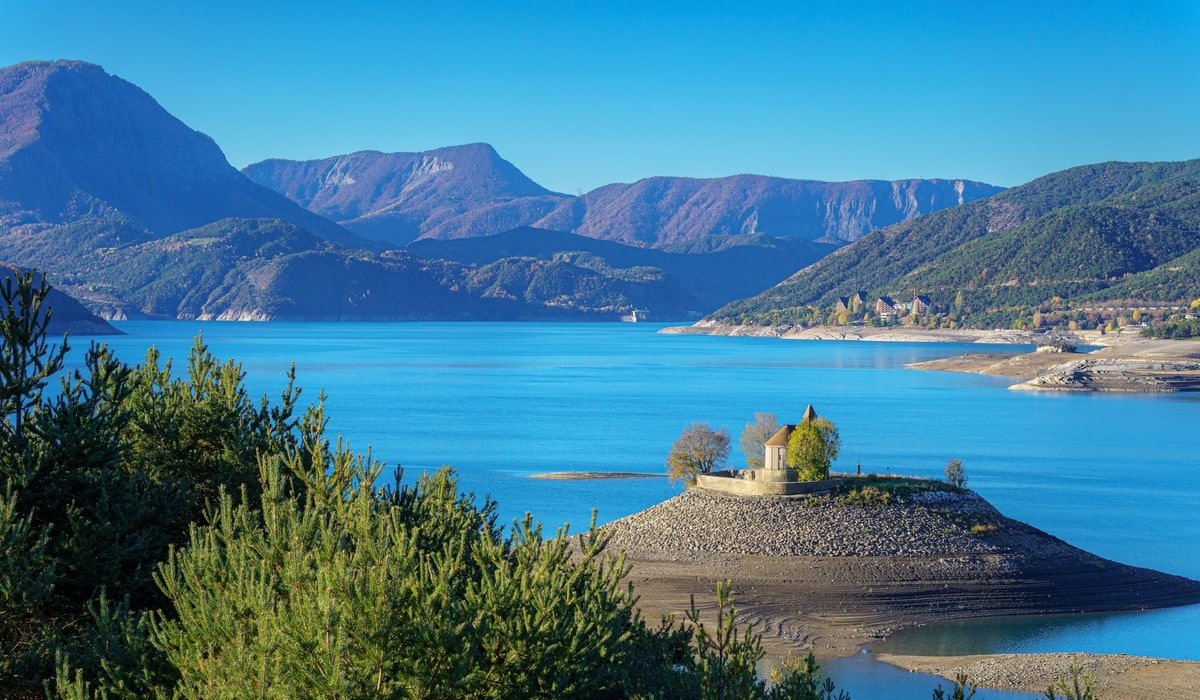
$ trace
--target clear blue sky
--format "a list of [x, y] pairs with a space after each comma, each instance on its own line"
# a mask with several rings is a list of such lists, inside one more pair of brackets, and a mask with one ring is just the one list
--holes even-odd
[[92, 61], [143, 88], [180, 119], [215, 138], [235, 167], [271, 157], [309, 159], [360, 150], [411, 151], [485, 140], [538, 183], [568, 193], [655, 175], [718, 176], [739, 173], [831, 180], [957, 176], [1010, 186], [1073, 165], [1109, 160], [1179, 160], [1200, 157], [1200, 2], [777, 2], [426, 2], [192, 1], [0, 0], [0, 65], [35, 59], [70, 58]]

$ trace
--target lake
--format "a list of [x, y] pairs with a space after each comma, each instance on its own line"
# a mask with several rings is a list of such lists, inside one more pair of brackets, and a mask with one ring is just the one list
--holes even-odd
[[[735, 442], [756, 411], [772, 411], [784, 422], [796, 422], [809, 403], [838, 425], [844, 447], [833, 469], [940, 477], [947, 458], [962, 458], [972, 487], [1010, 517], [1026, 521], [1084, 549], [1123, 562], [1200, 579], [1200, 522], [1193, 516], [1200, 499], [1200, 460], [1196, 452], [1200, 397], [1184, 395], [1051, 394], [1008, 391], [1006, 379], [978, 375], [905, 370], [904, 364], [980, 350], [1018, 352], [1029, 348], [938, 344], [807, 341], [658, 334], [655, 324], [495, 323], [249, 323], [127, 322], [115, 324], [129, 335], [103, 339], [127, 362], [139, 361], [151, 344], [182, 364], [193, 337], [199, 332], [216, 355], [242, 361], [252, 393], [278, 397], [291, 362], [309, 401], [324, 389], [331, 432], [346, 437], [353, 448], [404, 470], [405, 479], [447, 463], [457, 469], [462, 489], [497, 499], [503, 523], [530, 511], [549, 530], [568, 522], [573, 532], [585, 528], [594, 508], [601, 523], [641, 510], [680, 491], [663, 478], [574, 481], [532, 480], [529, 475], [554, 471], [624, 471], [663, 474], [665, 454], [682, 429], [692, 421], [727, 427]], [[1050, 620], [991, 621], [916, 631], [895, 641], [909, 651], [1098, 650], [1200, 660], [1200, 606], [1141, 614]]]

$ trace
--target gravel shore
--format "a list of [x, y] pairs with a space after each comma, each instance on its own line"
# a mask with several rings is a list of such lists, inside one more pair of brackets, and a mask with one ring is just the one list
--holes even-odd
[[604, 526], [614, 550], [623, 549], [643, 614], [652, 621], [665, 614], [682, 618], [693, 596], [702, 614], [712, 613], [716, 583], [731, 581], [740, 619], [755, 626], [773, 658], [811, 649], [821, 656], [847, 655], [901, 628], [970, 617], [1147, 609], [1200, 602], [1200, 582], [1151, 570], [1127, 566], [1087, 553], [1031, 526], [1007, 518], [974, 492], [924, 492], [885, 505], [848, 505], [832, 494], [803, 497], [739, 497], [693, 489], [648, 509]]
[[1142, 700], [1148, 698], [1180, 698], [1195, 697], [1200, 691], [1200, 663], [1168, 660], [1138, 656], [1071, 653], [1048, 653], [1044, 654], [1006, 654], [938, 657], [880, 654], [878, 659], [907, 670], [953, 678], [959, 673], [965, 673], [971, 683], [990, 688], [1043, 693], [1049, 685], [1070, 680], [1069, 668], [1079, 668], [1081, 678], [1090, 678], [1096, 696], [1108, 700]]
[[605, 526], [616, 544], [633, 556], [664, 561], [693, 558], [700, 554], [852, 557], [993, 554], [1000, 548], [961, 526], [962, 519], [980, 523], [998, 523], [1004, 517], [982, 498], [971, 492], [960, 494], [941, 492], [923, 493], [886, 507], [841, 505], [830, 496], [749, 498], [712, 493], [694, 489], [662, 503]]

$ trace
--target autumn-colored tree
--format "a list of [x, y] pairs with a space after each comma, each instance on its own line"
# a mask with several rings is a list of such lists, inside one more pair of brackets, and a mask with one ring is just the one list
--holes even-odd
[[946, 481], [955, 488], [965, 488], [967, 483], [967, 478], [964, 466], [961, 460], [957, 458], [950, 458], [945, 465], [945, 473]]
[[747, 424], [740, 438], [739, 445], [745, 456], [746, 465], [750, 469], [761, 469], [764, 465], [764, 457], [765, 443], [781, 428], [775, 413], [761, 412], [755, 414], [753, 423]]
[[692, 484], [698, 475], [707, 474], [717, 468], [724, 466], [729, 454], [731, 442], [727, 429], [714, 430], [707, 423], [696, 423], [687, 426], [673, 445], [666, 459], [668, 477], [673, 480], [685, 479], [685, 483]]
[[826, 418], [817, 418], [797, 425], [788, 440], [787, 453], [788, 467], [798, 471], [798, 478], [802, 481], [815, 481], [827, 478], [832, 461], [836, 459], [841, 447], [840, 437], [836, 426]]

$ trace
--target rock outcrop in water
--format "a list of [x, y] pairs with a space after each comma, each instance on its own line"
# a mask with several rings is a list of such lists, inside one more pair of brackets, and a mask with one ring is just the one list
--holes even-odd
[[1200, 391], [1200, 362], [1128, 358], [1122, 359], [1090, 358], [1063, 363], [1047, 368], [1033, 378], [1009, 388], [1016, 390], [1082, 391], [1101, 391], [1163, 393], [1186, 391]]

